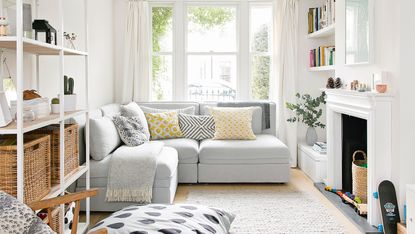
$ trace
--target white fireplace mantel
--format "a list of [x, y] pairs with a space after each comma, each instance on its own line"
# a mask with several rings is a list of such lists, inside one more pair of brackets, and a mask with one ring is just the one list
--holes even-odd
[[377, 191], [378, 184], [385, 179], [391, 180], [392, 133], [392, 107], [393, 95], [389, 94], [382, 94], [371, 92], [361, 92], [345, 90], [331, 89], [325, 89], [327, 96], [327, 154], [328, 158], [327, 165], [327, 185], [337, 189], [342, 189], [342, 114], [345, 114], [367, 120], [367, 149], [368, 171], [368, 222], [372, 225], [377, 225], [381, 223], [380, 209], [378, 200], [373, 197], [373, 192]]

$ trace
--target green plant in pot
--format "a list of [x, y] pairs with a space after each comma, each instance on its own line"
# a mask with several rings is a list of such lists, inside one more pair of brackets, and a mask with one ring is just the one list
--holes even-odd
[[325, 128], [325, 124], [319, 121], [323, 113], [323, 109], [319, 106], [326, 103], [325, 98], [326, 96], [324, 92], [318, 97], [314, 98], [308, 94], [300, 95], [298, 92], [296, 95], [298, 102], [298, 104], [286, 103], [286, 107], [293, 112], [295, 116], [286, 120], [289, 122], [301, 122], [307, 125], [308, 127], [306, 135], [306, 143], [311, 146], [317, 142], [317, 138], [316, 127]]
[[52, 113], [56, 114], [59, 113], [60, 109], [60, 104], [59, 104], [60, 102], [58, 98], [53, 98], [51, 101], [51, 107]]
[[76, 94], [74, 94], [74, 79], [69, 77], [65, 75], [64, 78], [64, 111], [75, 111], [76, 109]]

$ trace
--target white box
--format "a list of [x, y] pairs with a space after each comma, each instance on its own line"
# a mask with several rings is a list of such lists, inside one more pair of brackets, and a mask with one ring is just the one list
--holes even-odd
[[325, 154], [321, 154], [313, 150], [312, 147], [304, 143], [300, 143], [298, 146], [298, 165], [301, 170], [310, 177], [313, 182], [318, 183], [324, 182], [327, 177], [327, 157]]

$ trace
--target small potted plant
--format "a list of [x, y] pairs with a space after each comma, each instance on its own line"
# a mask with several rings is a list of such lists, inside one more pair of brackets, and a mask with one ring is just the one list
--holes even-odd
[[325, 128], [325, 124], [321, 123], [319, 120], [323, 112], [319, 105], [326, 103], [325, 98], [325, 93], [323, 92], [319, 97], [315, 98], [311, 97], [312, 96], [308, 94], [300, 95], [298, 92], [296, 95], [297, 99], [299, 99], [299, 104], [286, 103], [286, 107], [290, 110], [292, 110], [295, 116], [286, 120], [289, 122], [301, 122], [307, 125], [308, 127], [306, 135], [306, 143], [311, 146], [317, 142], [317, 138], [316, 127]]
[[77, 99], [76, 94], [73, 93], [74, 89], [74, 79], [72, 78], [68, 78], [68, 76], [64, 76], [64, 111], [75, 111], [76, 109], [76, 103]]
[[51, 110], [53, 114], [56, 114], [60, 112], [60, 108], [59, 99], [57, 98], [53, 98], [51, 101]]

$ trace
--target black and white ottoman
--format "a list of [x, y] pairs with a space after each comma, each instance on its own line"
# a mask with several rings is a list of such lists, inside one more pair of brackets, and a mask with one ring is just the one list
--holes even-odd
[[218, 234], [224, 234], [229, 233], [230, 226], [236, 216], [221, 209], [197, 205], [180, 204], [174, 205], [165, 205], [151, 204], [143, 206], [136, 205], [127, 207], [113, 214], [109, 217], [96, 224], [96, 226], [92, 228], [90, 232], [96, 231], [100, 229], [106, 229], [108, 234], [119, 233], [150, 234], [154, 233], [173, 234], [184, 234], [188, 233], [205, 234], [213, 233]]

